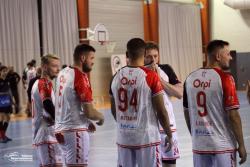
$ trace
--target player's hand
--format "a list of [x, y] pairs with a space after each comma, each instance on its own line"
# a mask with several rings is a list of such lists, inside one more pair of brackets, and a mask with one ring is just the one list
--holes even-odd
[[101, 119], [97, 122], [95, 123], [100, 126], [103, 125], [104, 121], [104, 116], [101, 112], [100, 115], [101, 113], [100, 117], [101, 115]]
[[103, 125], [104, 121], [104, 119], [102, 119], [97, 122], [95, 123], [100, 126]]
[[154, 63], [152, 63], [150, 67], [150, 69], [156, 72], [157, 72], [157, 65]]
[[155, 64], [155, 71], [158, 75], [159, 76], [160, 76], [160, 72], [159, 68], [157, 64]]
[[244, 146], [239, 146], [238, 150], [239, 156], [241, 159], [239, 162], [240, 165], [244, 163], [246, 161], [247, 157], [247, 155], [246, 150]]
[[56, 133], [55, 136], [59, 144], [63, 144], [64, 142], [64, 137], [62, 133]]
[[169, 138], [167, 135], [165, 138], [165, 145], [166, 149], [165, 152], [169, 152], [171, 150], [173, 143], [172, 138]]
[[88, 131], [92, 133], [96, 131], [96, 127], [95, 126], [91, 121], [88, 126]]

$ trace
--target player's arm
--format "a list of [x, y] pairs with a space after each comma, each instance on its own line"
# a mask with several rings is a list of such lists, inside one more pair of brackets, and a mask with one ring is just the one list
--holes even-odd
[[99, 121], [97, 123], [98, 125], [102, 125], [104, 122], [104, 117], [102, 113], [97, 111], [94, 107], [92, 103], [82, 103], [82, 107], [84, 111], [86, 117], [91, 120], [95, 121]]
[[111, 103], [111, 112], [115, 120], [116, 120], [116, 110], [115, 101], [113, 96], [110, 97]]
[[184, 84], [183, 97], [183, 101], [184, 115], [185, 121], [190, 134], [191, 134], [191, 128], [190, 117], [188, 107], [188, 101], [186, 89], [185, 85], [186, 87], [186, 81]]
[[232, 76], [230, 75], [225, 75], [222, 85], [223, 87], [223, 95], [224, 107], [226, 111], [229, 121], [231, 130], [232, 130], [235, 137], [237, 141], [238, 145], [238, 149], [239, 155], [241, 159], [239, 163], [241, 164], [245, 162], [247, 156], [244, 143], [242, 128], [241, 119], [238, 111], [239, 105], [239, 103], [235, 86], [234, 80]]
[[161, 82], [165, 91], [166, 91], [168, 95], [173, 96], [179, 99], [181, 99], [183, 95], [183, 85], [180, 83], [176, 83], [178, 84], [173, 85], [167, 82], [163, 79], [161, 77]]
[[19, 74], [15, 72], [16, 83], [18, 84], [19, 83], [21, 78], [20, 78]]
[[116, 76], [116, 72], [115, 74], [112, 78], [110, 82], [110, 87], [109, 91], [111, 106], [111, 112], [115, 120], [116, 120], [116, 110], [115, 99], [113, 95], [112, 88], [111, 89], [112, 85], [112, 83], [115, 76]]
[[241, 164], [245, 162], [247, 157], [246, 151], [244, 143], [242, 128], [241, 118], [240, 117], [239, 113], [237, 109], [232, 109], [234, 110], [227, 111], [227, 113], [231, 126], [233, 132], [236, 139], [238, 143], [238, 149], [239, 155], [241, 159], [239, 163]]
[[164, 104], [163, 96], [162, 94], [158, 94], [158, 95], [152, 97], [152, 103], [157, 115], [159, 121], [167, 136], [166, 135], [165, 142], [165, 146], [167, 146], [166, 152], [168, 152], [172, 147], [173, 142], [172, 139], [172, 133], [170, 127], [170, 123], [167, 111]]
[[43, 115], [44, 119], [49, 123], [53, 124], [55, 119], [55, 109], [54, 105], [52, 101], [51, 95], [52, 89], [52, 84], [47, 82], [43, 80], [39, 80], [38, 87], [40, 96], [42, 100], [43, 106], [43, 107], [45, 111], [50, 117], [47, 117], [46, 114]]
[[186, 108], [184, 108], [184, 116], [186, 124], [190, 134], [191, 134], [191, 125], [190, 121], [189, 110]]
[[165, 80], [164, 81], [164, 77], [161, 77], [161, 82], [165, 91], [166, 91], [168, 95], [173, 96], [179, 99], [181, 99], [183, 95], [183, 86], [181, 82], [179, 81], [177, 76], [173, 69], [170, 65], [166, 64], [164, 65], [159, 65], [159, 67], [164, 71], [162, 72], [166, 73], [169, 79], [169, 82]]
[[103, 114], [97, 111], [94, 107], [92, 102], [93, 100], [92, 96], [92, 92], [89, 81], [87, 77], [81, 73], [77, 71], [75, 71], [75, 78], [74, 85], [76, 93], [78, 96], [81, 102], [81, 106], [83, 110], [86, 117], [87, 118], [94, 121], [98, 121], [97, 124], [98, 125], [102, 125], [104, 122], [104, 118]]
[[43, 107], [48, 114], [50, 115], [53, 120], [55, 120], [55, 109], [54, 105], [52, 101], [52, 99], [45, 99], [43, 102]]
[[167, 111], [164, 104], [163, 96], [162, 94], [158, 94], [158, 95], [152, 97], [152, 100], [153, 106], [156, 112], [160, 123], [163, 128], [165, 133], [166, 133], [169, 138], [172, 138], [172, 133], [170, 127], [170, 123]]
[[23, 88], [26, 89], [27, 79], [27, 75], [23, 75], [22, 78], [22, 80]]

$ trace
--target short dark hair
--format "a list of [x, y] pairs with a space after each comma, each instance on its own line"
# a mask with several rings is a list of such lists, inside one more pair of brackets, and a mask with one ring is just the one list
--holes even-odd
[[139, 38], [133, 38], [129, 40], [127, 44], [127, 54], [128, 58], [133, 59], [133, 60], [138, 58], [142, 56], [144, 56], [145, 53], [146, 43], [144, 42], [145, 41]]
[[27, 65], [28, 66], [33, 66], [33, 63], [32, 62], [28, 62]]
[[61, 68], [62, 69], [66, 68], [67, 66], [67, 64], [63, 64]]
[[81, 55], [86, 54], [88, 54], [90, 52], [95, 52], [95, 51], [94, 47], [91, 46], [87, 44], [80, 44], [78, 45], [77, 45], [74, 51], [73, 58], [74, 56], [74, 61], [76, 62], [80, 60]]
[[210, 59], [216, 57], [214, 56], [218, 53], [219, 49], [223, 49], [224, 47], [229, 45], [229, 42], [221, 40], [212, 40], [212, 42], [211, 40], [207, 46], [207, 54]]
[[34, 59], [32, 59], [31, 62], [35, 65], [36, 64], [36, 60]]
[[158, 44], [152, 41], [150, 41], [146, 43], [146, 50], [149, 50], [154, 49], [158, 51], [159, 53], [159, 48]]

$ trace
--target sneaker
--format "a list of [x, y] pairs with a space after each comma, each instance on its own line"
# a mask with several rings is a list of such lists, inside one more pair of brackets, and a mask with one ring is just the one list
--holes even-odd
[[0, 143], [7, 143], [8, 141], [5, 137], [4, 139], [0, 139]]
[[8, 141], [6, 142], [12, 141], [12, 139], [6, 136], [5, 139], [6, 140]]

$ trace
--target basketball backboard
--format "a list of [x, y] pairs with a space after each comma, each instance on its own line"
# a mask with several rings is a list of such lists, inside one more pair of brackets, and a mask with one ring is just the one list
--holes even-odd
[[98, 42], [102, 44], [107, 41], [109, 41], [109, 33], [107, 29], [104, 25], [105, 24], [99, 23], [95, 26], [94, 30], [92, 30], [89, 28], [82, 28], [78, 30], [81, 31], [86, 31], [87, 36], [85, 37], [87, 38], [81, 38], [80, 41], [86, 41], [91, 40], [89, 41], [94, 41]]

